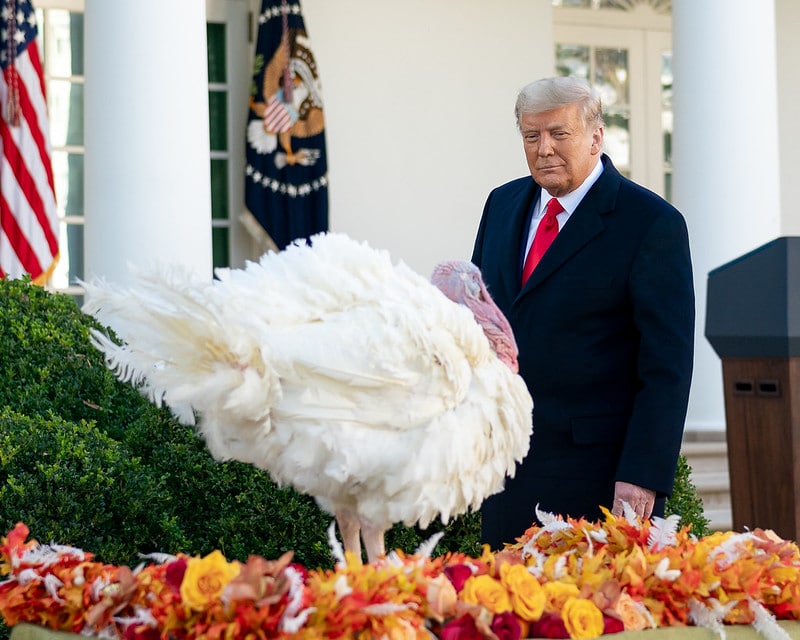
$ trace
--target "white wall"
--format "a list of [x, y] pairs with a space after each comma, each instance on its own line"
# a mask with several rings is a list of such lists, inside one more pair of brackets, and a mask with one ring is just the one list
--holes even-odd
[[513, 107], [517, 91], [529, 81], [553, 73], [551, 0], [355, 0], [302, 0], [303, 13], [322, 81], [330, 175], [330, 227], [389, 251], [426, 276], [438, 260], [469, 257], [485, 198], [493, 186], [527, 173], [521, 143], [515, 127]]

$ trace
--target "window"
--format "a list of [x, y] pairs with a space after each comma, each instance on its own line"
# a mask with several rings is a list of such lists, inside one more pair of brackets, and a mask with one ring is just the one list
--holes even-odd
[[44, 76], [48, 101], [52, 150], [52, 160], [59, 220], [59, 236], [60, 260], [50, 282], [52, 289], [78, 295], [81, 291], [75, 280], [84, 277], [83, 231], [84, 227], [84, 60], [83, 53], [84, 31], [84, 16], [82, 7], [58, 8], [40, 2], [36, 12], [39, 32], [39, 44], [42, 52]]
[[248, 24], [248, 6], [253, 3], [246, 0], [206, 0], [208, 63], [212, 225], [213, 267], [242, 266], [246, 260], [255, 259], [261, 252], [239, 220], [244, 204], [244, 182], [245, 132], [247, 112], [247, 99], [252, 69], [252, 24]]
[[208, 63], [211, 175], [212, 251], [214, 268], [230, 266], [231, 220], [229, 202], [229, 178], [230, 152], [228, 142], [228, 107], [229, 89], [227, 83], [226, 58], [226, 25], [222, 23], [207, 23]]

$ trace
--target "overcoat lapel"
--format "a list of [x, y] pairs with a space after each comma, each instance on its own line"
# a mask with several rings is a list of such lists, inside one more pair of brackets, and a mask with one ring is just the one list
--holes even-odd
[[520, 189], [509, 202], [509, 212], [508, 223], [510, 232], [507, 237], [511, 240], [507, 246], [497, 247], [497, 254], [503, 256], [501, 269], [503, 284], [507, 292], [511, 294], [508, 299], [513, 301], [519, 291], [520, 281], [520, 276], [522, 268], [521, 262], [520, 247], [524, 246], [524, 237], [529, 228], [531, 208], [541, 189], [531, 178], [524, 188]]

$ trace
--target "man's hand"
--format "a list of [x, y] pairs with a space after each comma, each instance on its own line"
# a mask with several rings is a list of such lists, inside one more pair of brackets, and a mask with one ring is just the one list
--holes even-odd
[[651, 515], [653, 510], [655, 499], [655, 492], [651, 490], [628, 483], [619, 481], [615, 483], [615, 493], [612, 511], [612, 514], [619, 517], [623, 515], [623, 502], [627, 502], [638, 516], [643, 520], [648, 519]]

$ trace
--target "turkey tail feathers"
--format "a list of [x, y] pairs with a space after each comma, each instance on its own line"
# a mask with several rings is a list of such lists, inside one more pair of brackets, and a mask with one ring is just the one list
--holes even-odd
[[[211, 285], [201, 286], [181, 272], [170, 271], [139, 277], [136, 288], [113, 290], [101, 280], [86, 284], [87, 301], [82, 310], [108, 323], [123, 341], [121, 345], [99, 330], [92, 330], [92, 343], [104, 354], [108, 366], [121, 381], [134, 384], [150, 401], [159, 406], [165, 403], [183, 424], [195, 424], [194, 412], [201, 412], [211, 419], [223, 413], [234, 414], [246, 422], [257, 422], [268, 429], [271, 404], [281, 395], [277, 376], [265, 361], [262, 346], [246, 332], [237, 330], [237, 324], [213, 298]], [[211, 451], [219, 457], [225, 457], [224, 451]]]

